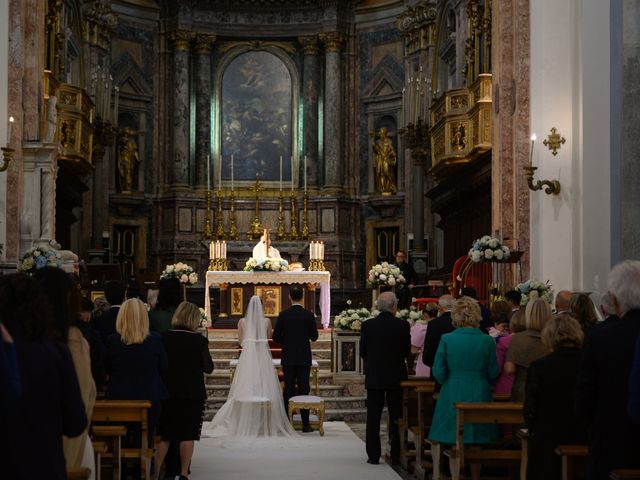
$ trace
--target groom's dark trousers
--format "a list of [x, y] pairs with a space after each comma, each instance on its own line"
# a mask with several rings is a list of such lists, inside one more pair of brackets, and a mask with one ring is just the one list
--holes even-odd
[[[308, 395], [310, 391], [310, 386], [309, 382], [310, 370], [310, 366], [290, 365], [283, 365], [284, 383], [284, 393], [285, 410], [288, 411], [288, 402], [290, 398], [299, 395]], [[304, 409], [300, 412], [303, 426], [309, 426], [309, 410]]]

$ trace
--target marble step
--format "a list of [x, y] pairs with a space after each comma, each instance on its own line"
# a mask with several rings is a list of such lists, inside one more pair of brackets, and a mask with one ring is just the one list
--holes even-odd
[[[213, 358], [214, 364], [214, 369], [229, 369], [230, 362], [234, 358]], [[320, 371], [325, 370], [330, 371], [331, 367], [331, 359], [323, 358], [315, 358], [319, 365]]]
[[[239, 358], [240, 349], [234, 348], [210, 348], [209, 350], [211, 355], [214, 360], [223, 359], [234, 359]], [[314, 359], [331, 359], [331, 349], [312, 349], [312, 355]]]
[[[340, 410], [349, 410], [365, 408], [365, 403], [366, 397], [324, 397], [325, 405], [325, 409], [329, 411]], [[217, 410], [227, 401], [227, 396], [221, 397], [208, 397], [206, 404], [206, 409]]]
[[[208, 329], [208, 337], [210, 340], [229, 339], [237, 339], [237, 329]], [[331, 340], [332, 335], [331, 330], [318, 330], [318, 341], [322, 341]]]
[[[209, 349], [222, 349], [237, 348], [238, 344], [237, 336], [232, 338], [215, 339], [209, 338]], [[311, 342], [312, 350], [319, 349], [331, 349], [331, 339], [320, 339], [315, 342]]]
[[[345, 396], [345, 391], [344, 386], [340, 385], [322, 384], [318, 386], [320, 391], [320, 396], [324, 398], [337, 397]], [[206, 385], [207, 397], [227, 397], [230, 387], [229, 385]]]
[[[230, 372], [228, 368], [228, 362], [227, 364], [227, 368], [216, 368], [212, 374], [205, 374], [205, 385], [230, 385]], [[333, 384], [333, 374], [327, 369], [321, 369], [319, 373], [319, 385], [326, 385]]]

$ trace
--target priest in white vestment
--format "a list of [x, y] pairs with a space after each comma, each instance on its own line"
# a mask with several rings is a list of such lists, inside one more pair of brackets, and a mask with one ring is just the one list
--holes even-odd
[[269, 230], [265, 229], [263, 234], [259, 241], [254, 248], [252, 257], [257, 260], [263, 260], [268, 257], [280, 259], [281, 257], [279, 251], [275, 248], [271, 246], [269, 236]]

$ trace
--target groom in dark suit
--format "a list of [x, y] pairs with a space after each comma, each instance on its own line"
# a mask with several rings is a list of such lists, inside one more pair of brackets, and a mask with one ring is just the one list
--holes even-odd
[[378, 464], [381, 453], [380, 434], [380, 426], [381, 416], [386, 398], [390, 421], [389, 441], [391, 445], [390, 454], [391, 464], [399, 464], [399, 440], [398, 419], [401, 415], [402, 399], [401, 381], [407, 379], [406, 358], [411, 350], [409, 322], [395, 317], [398, 301], [393, 292], [383, 292], [377, 299], [376, 306], [381, 313], [376, 317], [362, 323], [360, 346], [360, 354], [364, 362], [365, 374], [365, 386], [367, 394], [366, 449], [369, 464]]
[[[310, 391], [309, 379], [312, 360], [310, 341], [315, 341], [319, 338], [314, 314], [303, 307], [300, 303], [303, 297], [303, 288], [299, 285], [291, 285], [289, 292], [289, 296], [292, 306], [286, 310], [280, 313], [273, 333], [273, 340], [282, 346], [281, 362], [284, 376], [284, 394], [285, 410], [288, 410], [288, 400], [295, 395], [308, 395]], [[312, 431], [309, 422], [309, 410], [301, 410], [301, 418], [304, 432]]]

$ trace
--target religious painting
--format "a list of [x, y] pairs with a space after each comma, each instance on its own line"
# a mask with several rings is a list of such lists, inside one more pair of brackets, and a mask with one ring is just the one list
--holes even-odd
[[342, 341], [340, 345], [340, 372], [356, 372], [357, 366], [356, 362], [357, 358], [356, 351], [356, 341]]
[[287, 66], [278, 56], [267, 51], [249, 51], [239, 55], [230, 62], [223, 73], [221, 93], [221, 174], [223, 181], [231, 181], [231, 155], [234, 155], [233, 172], [233, 181], [254, 181], [257, 173], [263, 181], [280, 181], [280, 157], [282, 157], [282, 178], [288, 184], [291, 180], [291, 161], [293, 138], [293, 119], [292, 76]]
[[243, 315], [243, 290], [240, 286], [240, 288], [231, 288], [231, 304], [230, 315]]
[[96, 291], [91, 291], [91, 301], [94, 302], [95, 302], [96, 298], [100, 297], [104, 297], [104, 291], [94, 290]]
[[254, 294], [261, 298], [264, 312], [266, 317], [276, 317], [279, 315], [281, 308], [281, 288], [278, 286], [255, 286]]

